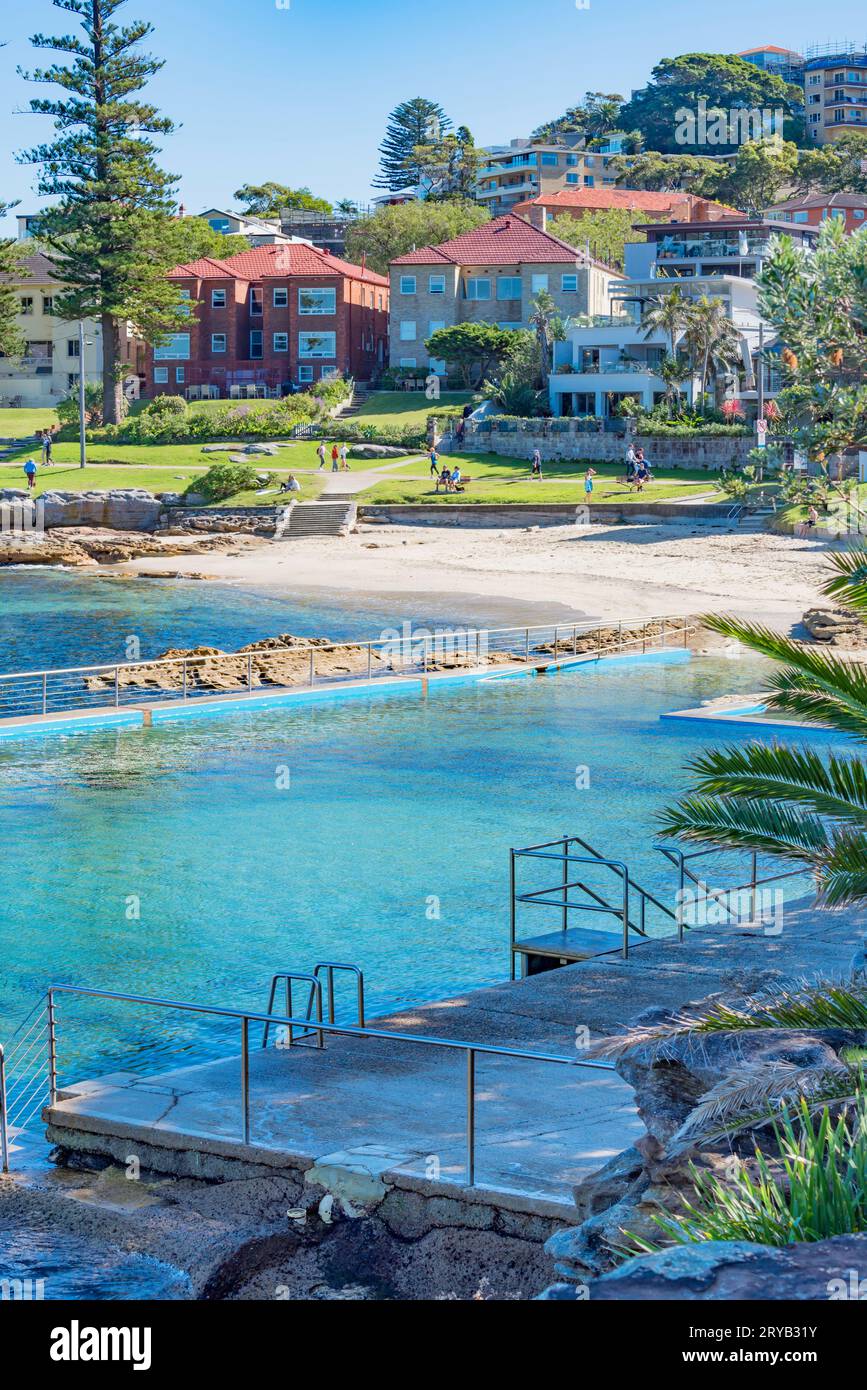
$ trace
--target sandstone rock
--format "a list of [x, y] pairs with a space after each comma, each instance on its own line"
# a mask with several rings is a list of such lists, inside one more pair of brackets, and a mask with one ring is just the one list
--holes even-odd
[[813, 1242], [804, 1242], [777, 1248], [748, 1242], [709, 1241], [666, 1249], [651, 1255], [635, 1257], [590, 1283], [590, 1302], [609, 1300], [700, 1300], [797, 1301], [860, 1298], [857, 1272], [867, 1268], [867, 1234], [854, 1234]]
[[404, 448], [371, 443], [357, 443], [347, 446], [348, 454], [352, 458], [371, 459], [397, 457], [405, 457], [410, 451]]
[[812, 607], [804, 613], [802, 621], [810, 636], [816, 641], [826, 644], [850, 649], [867, 646], [867, 628], [859, 615], [842, 607], [832, 608]]

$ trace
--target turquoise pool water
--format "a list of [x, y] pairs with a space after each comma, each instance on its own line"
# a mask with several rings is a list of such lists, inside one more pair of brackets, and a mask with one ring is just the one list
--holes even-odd
[[[733, 726], [660, 722], [659, 715], [721, 693], [756, 691], [764, 668], [758, 660], [695, 659], [675, 650], [662, 659], [609, 661], [557, 676], [469, 684], [427, 697], [390, 695], [188, 721], [151, 730], [108, 731], [0, 744], [0, 783], [6, 852], [0, 860], [3, 950], [0, 960], [0, 1039], [53, 980], [262, 1009], [273, 971], [310, 968], [319, 959], [353, 960], [366, 972], [369, 1013], [505, 979], [508, 973], [508, 849], [572, 832], [629, 861], [637, 878], [662, 895], [674, 893], [671, 873], [652, 848], [655, 812], [685, 783], [684, 762], [710, 741], [743, 737]], [[90, 1002], [62, 1007], [60, 1069], [67, 1078], [117, 1065], [157, 1069], [182, 1041], [195, 1049], [219, 1046], [218, 1030], [197, 1030], [181, 1015], [153, 1017], [114, 1005]]]

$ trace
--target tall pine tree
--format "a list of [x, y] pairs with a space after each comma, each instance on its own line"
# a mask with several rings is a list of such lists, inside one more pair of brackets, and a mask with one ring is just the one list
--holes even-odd
[[373, 185], [393, 191], [418, 182], [423, 172], [415, 153], [417, 147], [439, 143], [453, 124], [439, 104], [422, 97], [416, 97], [397, 106], [391, 113], [380, 149], [380, 172]]
[[24, 75], [28, 80], [62, 87], [60, 98], [30, 100], [31, 111], [54, 118], [55, 139], [20, 155], [21, 161], [41, 165], [38, 192], [59, 200], [40, 216], [39, 240], [53, 251], [66, 288], [55, 303], [62, 319], [98, 318], [102, 330], [104, 418], [108, 424], [120, 420], [122, 407], [121, 327], [128, 320], [150, 342], [187, 322], [176, 288], [164, 278], [172, 264], [170, 222], [173, 214], [175, 177], [164, 172], [155, 161], [158, 151], [150, 136], [170, 134], [173, 123], [136, 95], [164, 64], [139, 48], [153, 26], [136, 20], [124, 28], [112, 21], [125, 0], [53, 0], [58, 8], [79, 16], [84, 37], [35, 35], [34, 47], [66, 55], [69, 59]]

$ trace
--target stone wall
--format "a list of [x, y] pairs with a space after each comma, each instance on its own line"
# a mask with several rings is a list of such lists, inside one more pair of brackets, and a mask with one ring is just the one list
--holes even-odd
[[[467, 421], [460, 452], [493, 453], [530, 460], [536, 447], [544, 460], [586, 460], [590, 462], [623, 462], [628, 444], [625, 435], [579, 428], [578, 421], [545, 419], [509, 422], [496, 426], [495, 419], [477, 423]], [[649, 462], [658, 466], [718, 469], [730, 467], [736, 462], [745, 463], [755, 443], [753, 436], [714, 436], [672, 437], [633, 435], [634, 444], [642, 447]]]

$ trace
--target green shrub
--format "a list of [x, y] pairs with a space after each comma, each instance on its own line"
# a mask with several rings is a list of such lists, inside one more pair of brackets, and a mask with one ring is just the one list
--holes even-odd
[[272, 475], [247, 464], [218, 463], [211, 466], [205, 474], [198, 477], [187, 487], [187, 492], [204, 496], [208, 501], [215, 502], [223, 501], [239, 492], [253, 490], [266, 484], [262, 480], [271, 481]]
[[169, 419], [173, 417], [185, 419], [188, 413], [187, 404], [183, 397], [179, 395], [162, 394], [155, 397], [146, 404], [141, 414], [156, 419]]

